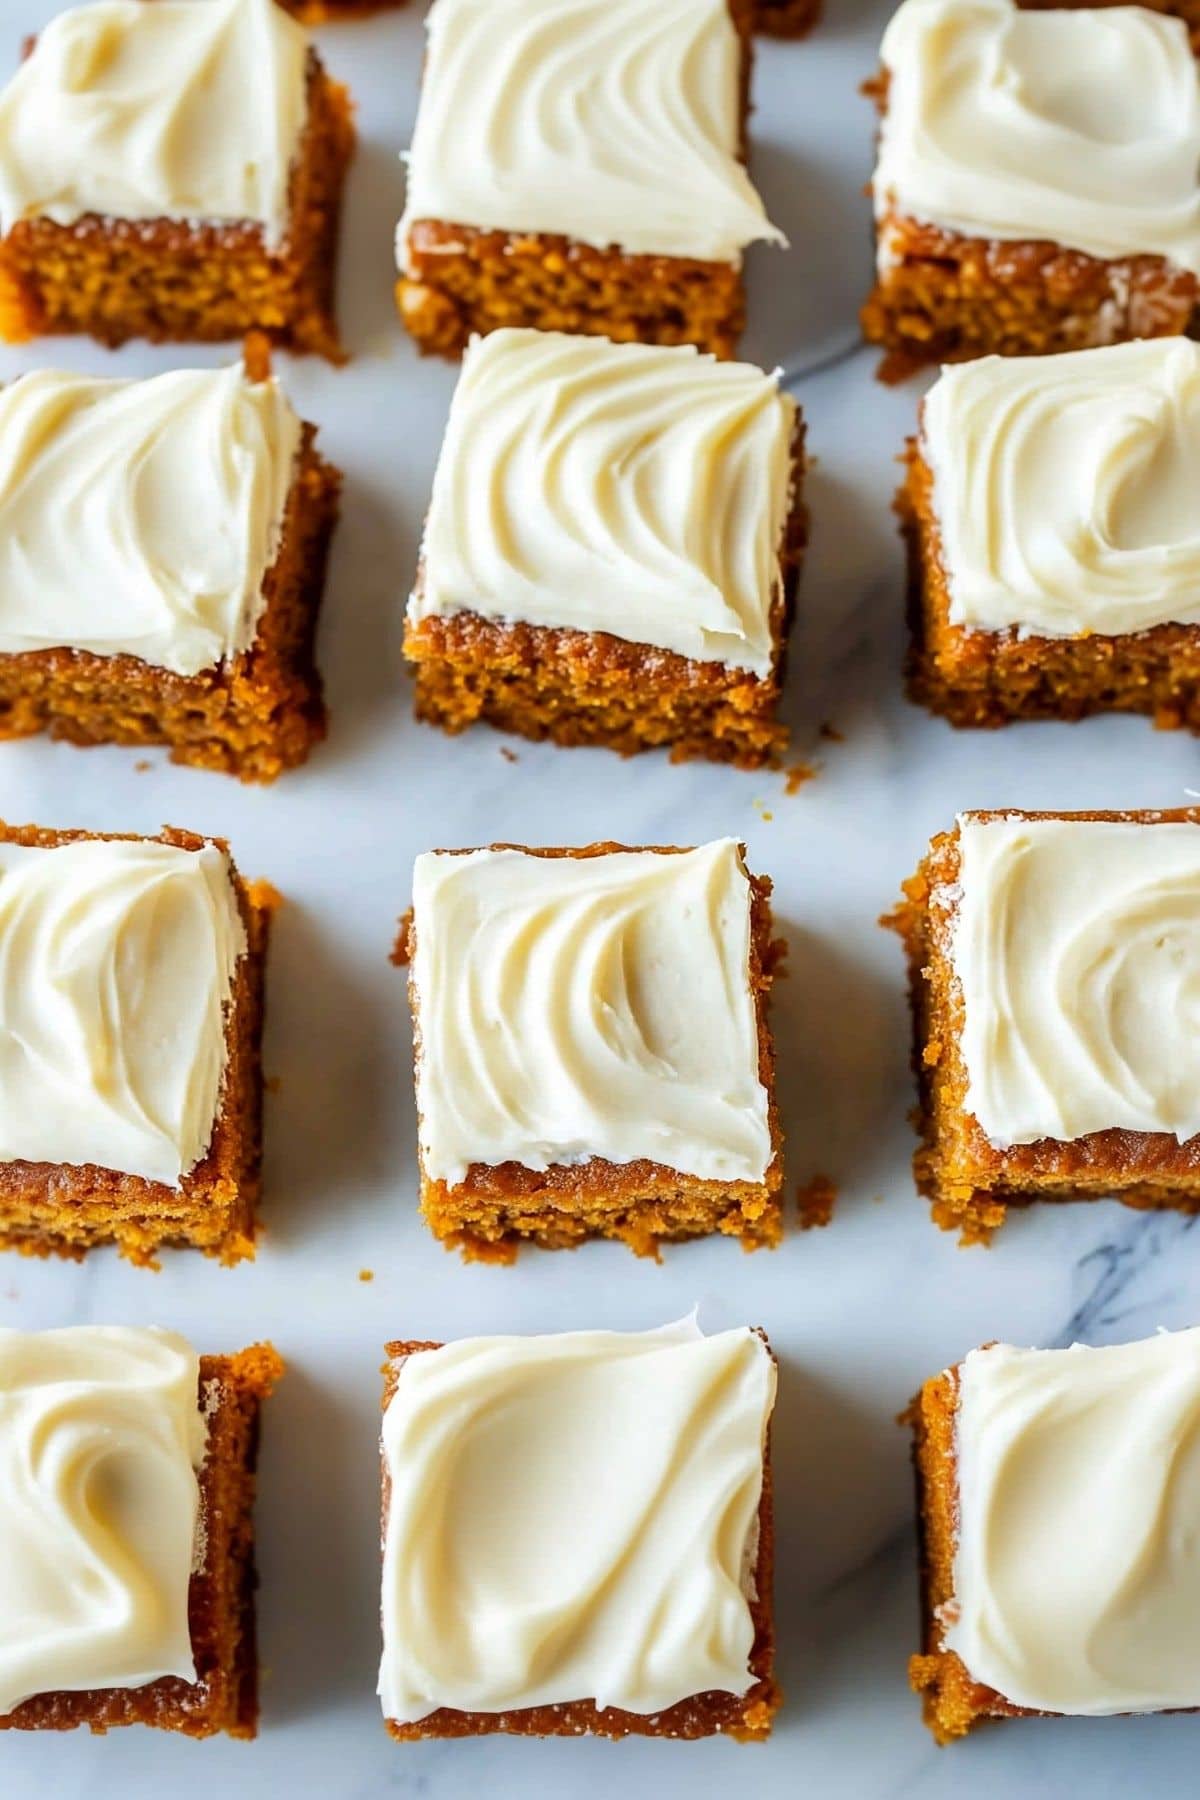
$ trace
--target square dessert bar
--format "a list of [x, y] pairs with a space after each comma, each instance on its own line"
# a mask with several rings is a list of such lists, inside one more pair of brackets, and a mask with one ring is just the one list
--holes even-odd
[[245, 884], [221, 842], [167, 829], [157, 838], [114, 837], [0, 824], [0, 1247], [76, 1258], [99, 1243], [114, 1243], [130, 1261], [150, 1265], [160, 1245], [189, 1245], [230, 1264], [253, 1254], [261, 1176], [261, 1045], [267, 928], [278, 897], [266, 884]]
[[449, 1344], [389, 1343], [383, 1418], [383, 1647], [379, 1691], [388, 1732], [400, 1740], [510, 1734], [695, 1739], [721, 1734], [749, 1742], [767, 1737], [775, 1710], [770, 1422], [776, 1387], [776, 1364], [763, 1334], [743, 1327], [704, 1337], [693, 1318], [657, 1330], [476, 1338]]
[[1200, 1708], [1200, 1650], [1195, 1629], [1200, 1582], [1197, 1518], [1200, 1513], [1200, 1329], [1110, 1347], [1031, 1350], [992, 1343], [926, 1383], [910, 1408], [917, 1479], [924, 1648], [910, 1663], [912, 1686], [923, 1695], [926, 1722], [939, 1742], [950, 1742], [988, 1719], [1036, 1715], [1100, 1716]]
[[1159, 727], [1200, 725], [1200, 346], [1172, 337], [1046, 358], [988, 358], [944, 371], [924, 401], [919, 438], [909, 446], [906, 479], [897, 502], [909, 548], [911, 649], [908, 674], [912, 698], [959, 726], [997, 726], [1019, 718], [1074, 718], [1109, 710], [1150, 714]]
[[508, 1261], [522, 1239], [557, 1249], [597, 1236], [621, 1239], [639, 1254], [655, 1255], [661, 1241], [722, 1232], [754, 1249], [781, 1236], [781, 1138], [774, 1096], [774, 1050], [767, 1019], [768, 992], [784, 946], [771, 940], [770, 882], [748, 873], [739, 844], [723, 840], [693, 849], [626, 849], [613, 843], [544, 851], [511, 846], [426, 853], [414, 865], [413, 907], [396, 956], [408, 960], [415, 1035], [422, 1211], [435, 1236], [469, 1256]]
[[904, 0], [883, 37], [883, 73], [873, 88], [883, 116], [874, 186], [878, 255], [877, 285], [861, 316], [865, 336], [890, 351], [884, 374], [900, 374], [923, 363], [986, 354], [1040, 354], [1187, 332], [1200, 302], [1200, 82], [1184, 22], [1137, 6], [1026, 11], [1005, 0]]
[[101, 379], [48, 370], [31, 371], [0, 390], [0, 739], [45, 732], [78, 744], [168, 745], [173, 760], [265, 783], [304, 760], [326, 729], [321, 683], [312, 655], [329, 545], [337, 515], [341, 474], [318, 456], [314, 426], [302, 423], [263, 363], [253, 379], [240, 368], [179, 371], [142, 380]]
[[1139, 1207], [1200, 1211], [1200, 1043], [1193, 1028], [1192, 995], [1200, 976], [1200, 811], [1074, 814], [970, 812], [935, 840], [892, 919], [908, 950], [922, 1142], [914, 1163], [918, 1186], [932, 1201], [934, 1220], [969, 1241], [987, 1240], [1013, 1203], [1111, 1198]]
[[436, 0], [428, 15], [428, 51], [408, 170], [405, 211], [397, 229], [398, 305], [403, 324], [423, 350], [458, 356], [471, 336], [507, 324], [663, 344], [693, 343], [724, 357], [733, 354], [745, 318], [741, 254], [752, 240], [780, 241], [743, 166], [753, 0], [574, 0]]
[[283, 1362], [268, 1343], [228, 1355], [198, 1356], [184, 1338], [162, 1330], [88, 1326], [38, 1332], [0, 1329], [0, 1574], [9, 1601], [0, 1617], [0, 1730], [106, 1730], [140, 1723], [200, 1738], [222, 1733], [242, 1739], [255, 1737], [258, 1716], [253, 1509], [260, 1409], [283, 1372]]
[[717, 361], [689, 346], [616, 345], [597, 338], [503, 328], [472, 343], [464, 360], [436, 473], [416, 584], [408, 609], [404, 652], [415, 668], [417, 715], [454, 732], [481, 718], [498, 727], [568, 745], [598, 743], [625, 753], [666, 744], [677, 758], [699, 756], [754, 767], [773, 757], [787, 740], [776, 713], [806, 531], [803, 422], [777, 379], [750, 365]]
[[341, 358], [332, 308], [342, 184], [354, 145], [348, 94], [328, 78], [302, 27], [271, 0], [95, 0], [52, 19], [0, 96], [0, 335], [13, 342], [50, 333], [86, 333], [111, 346], [139, 337], [157, 341], [232, 340], [256, 329], [294, 350]]

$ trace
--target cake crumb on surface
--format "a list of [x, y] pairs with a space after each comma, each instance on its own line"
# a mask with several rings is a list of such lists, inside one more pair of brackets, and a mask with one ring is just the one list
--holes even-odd
[[797, 1190], [800, 1230], [823, 1228], [831, 1222], [838, 1196], [838, 1188], [827, 1175], [819, 1174], [806, 1183], [800, 1184]]
[[363, 1268], [358, 1271], [358, 1281], [365, 1283], [373, 1281], [374, 1277], [374, 1271], [369, 1268]]
[[796, 792], [819, 773], [820, 765], [812, 762], [798, 762], [785, 770], [785, 793], [790, 796]]

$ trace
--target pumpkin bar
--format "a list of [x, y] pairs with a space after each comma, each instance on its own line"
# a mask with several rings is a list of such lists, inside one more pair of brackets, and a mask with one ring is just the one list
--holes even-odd
[[0, 1246], [30, 1254], [78, 1257], [97, 1244], [112, 1243], [131, 1261], [150, 1265], [161, 1245], [189, 1245], [228, 1264], [253, 1255], [261, 1177], [261, 1042], [267, 933], [277, 897], [266, 884], [246, 885], [222, 842], [168, 829], [151, 839], [0, 825], [0, 1212]]
[[458, 356], [472, 336], [507, 324], [661, 344], [691, 343], [725, 357], [733, 354], [744, 319], [742, 250], [759, 238], [780, 242], [744, 167], [752, 0], [670, 0], [654, 9], [637, 0], [437, 0], [427, 16], [428, 50], [408, 169], [405, 209], [397, 230], [398, 306], [403, 323], [422, 350]]
[[771, 939], [770, 883], [748, 873], [739, 844], [723, 840], [693, 849], [629, 849], [613, 844], [550, 850], [501, 845], [469, 852], [427, 852], [414, 865], [413, 906], [396, 956], [408, 961], [415, 1032], [422, 1212], [436, 1237], [470, 1257], [510, 1261], [521, 1240], [560, 1249], [596, 1236], [621, 1239], [639, 1254], [656, 1255], [660, 1242], [720, 1232], [752, 1248], [777, 1242], [781, 1233], [781, 1137], [774, 1096], [774, 1052], [767, 1019], [767, 995], [783, 948]]
[[0, 1730], [63, 1731], [83, 1726], [100, 1733], [139, 1723], [192, 1736], [255, 1737], [258, 1716], [253, 1509], [260, 1409], [284, 1369], [271, 1345], [260, 1344], [231, 1355], [199, 1356], [182, 1337], [157, 1329], [84, 1326], [37, 1332], [0, 1328], [0, 1567], [10, 1602], [0, 1617]]
[[753, 768], [777, 756], [787, 737], [776, 715], [805, 536], [803, 422], [775, 376], [743, 363], [721, 363], [689, 346], [661, 347], [518, 329], [502, 329], [473, 342], [464, 360], [436, 473], [416, 585], [406, 614], [405, 653], [415, 670], [417, 716], [455, 733], [480, 718], [502, 729], [567, 745], [600, 744], [624, 753], [665, 745], [676, 759], [697, 756]]
[[1200, 1211], [1200, 1046], [1193, 1028], [1192, 997], [1200, 978], [1200, 811], [1120, 813], [968, 813], [934, 841], [893, 919], [908, 952], [921, 1142], [914, 1164], [918, 1187], [932, 1200], [934, 1221], [970, 1241], [986, 1240], [1016, 1203], [1114, 1198], [1136, 1207]]
[[1022, 10], [1007, 0], [904, 0], [882, 40], [882, 73], [872, 89], [883, 117], [873, 186], [877, 229], [877, 285], [862, 314], [864, 335], [890, 352], [883, 373], [898, 375], [927, 362], [989, 354], [1043, 354], [1187, 332], [1200, 300], [1200, 88], [1183, 20], [1137, 6]]
[[0, 335], [14, 342], [51, 333], [85, 333], [110, 346], [135, 337], [161, 341], [227, 341], [256, 329], [294, 350], [341, 358], [332, 308], [341, 189], [354, 144], [349, 98], [327, 75], [302, 26], [269, 0], [95, 0], [52, 19], [0, 96]]
[[766, 1738], [780, 1697], [773, 1676], [770, 1420], [776, 1385], [775, 1361], [762, 1334], [744, 1327], [704, 1336], [692, 1318], [658, 1330], [476, 1338], [449, 1344], [389, 1343], [383, 1419], [383, 1647], [379, 1691], [389, 1734], [402, 1740], [510, 1734], [695, 1739], [720, 1734], [747, 1741]]

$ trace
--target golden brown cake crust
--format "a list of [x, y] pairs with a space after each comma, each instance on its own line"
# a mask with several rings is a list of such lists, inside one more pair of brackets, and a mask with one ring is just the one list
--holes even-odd
[[[661, 1243], [717, 1233], [738, 1238], [746, 1250], [777, 1246], [782, 1237], [782, 1137], [775, 1090], [775, 1051], [768, 1018], [770, 989], [786, 954], [786, 942], [772, 937], [771, 881], [746, 871], [751, 891], [750, 980], [758, 1023], [759, 1078], [768, 1095], [768, 1123], [774, 1156], [761, 1182], [704, 1180], [642, 1158], [618, 1165], [600, 1157], [536, 1172], [516, 1162], [470, 1165], [463, 1181], [453, 1186], [421, 1173], [421, 1210], [436, 1238], [468, 1259], [511, 1263], [522, 1241], [548, 1249], [574, 1248], [591, 1237], [623, 1240], [637, 1255], [658, 1258]], [[583, 858], [628, 851], [667, 855], [686, 853], [680, 846], [633, 846], [604, 842], [581, 847], [536, 847], [498, 843], [491, 850], [514, 849], [531, 856]], [[416, 937], [411, 912], [404, 915], [392, 961], [408, 966], [415, 1067], [421, 1050], [420, 1007], [412, 968]]]
[[[652, 1715], [634, 1714], [615, 1707], [598, 1710], [591, 1699], [491, 1714], [440, 1708], [418, 1722], [403, 1724], [386, 1718], [388, 1734], [401, 1741], [463, 1737], [501, 1733], [524, 1736], [577, 1736], [585, 1733], [617, 1739], [635, 1735], [692, 1740], [721, 1734], [746, 1743], [767, 1738], [782, 1696], [774, 1677], [775, 1634], [773, 1601], [774, 1531], [771, 1427], [769, 1423], [764, 1449], [763, 1483], [758, 1516], [758, 1541], [754, 1572], [754, 1594], [749, 1603], [755, 1634], [748, 1667], [757, 1679], [742, 1697], [716, 1690], [691, 1696]], [[386, 1344], [383, 1402], [385, 1412], [397, 1385], [399, 1366], [407, 1357], [442, 1347], [434, 1341], [397, 1341]], [[383, 1469], [381, 1535], [385, 1536], [390, 1495], [387, 1466]], [[764, 1331], [756, 1329], [771, 1354], [775, 1357]]]
[[[261, 1186], [261, 1047], [266, 949], [271, 917], [280, 898], [266, 883], [245, 883], [230, 859], [230, 872], [247, 939], [247, 951], [238, 964], [226, 1017], [226, 1063], [218, 1113], [209, 1149], [176, 1189], [145, 1178], [92, 1165], [49, 1164], [17, 1160], [0, 1163], [0, 1248], [41, 1256], [53, 1254], [76, 1259], [98, 1244], [113, 1243], [133, 1263], [155, 1267], [155, 1251], [168, 1244], [195, 1247], [227, 1264], [253, 1257]], [[34, 826], [13, 826], [0, 821], [0, 841], [45, 848], [82, 840], [138, 841], [136, 835], [52, 830]], [[209, 843], [228, 853], [225, 841], [165, 827], [155, 840], [193, 851]]]
[[762, 34], [780, 39], [796, 39], [806, 36], [821, 18], [823, 0], [759, 0], [755, 12], [755, 29]]
[[136, 337], [152, 341], [193, 342], [236, 339], [255, 329], [292, 350], [343, 360], [333, 313], [334, 274], [343, 181], [355, 142], [347, 90], [330, 80], [312, 50], [308, 78], [308, 118], [291, 175], [288, 228], [282, 246], [268, 251], [260, 223], [196, 224], [171, 219], [121, 220], [90, 214], [67, 226], [42, 217], [18, 221], [0, 241], [0, 337], [13, 343], [48, 334], [83, 332], [112, 347]]
[[[933, 1220], [945, 1229], [958, 1230], [964, 1243], [985, 1242], [1003, 1222], [1010, 1206], [1029, 1202], [1114, 1198], [1137, 1208], [1200, 1211], [1200, 1136], [1181, 1143], [1171, 1134], [1109, 1129], [1068, 1141], [1046, 1139], [1001, 1150], [991, 1145], [966, 1107], [968, 1080], [961, 1049], [964, 1002], [952, 966], [949, 942], [960, 863], [958, 829], [936, 836], [917, 873], [904, 886], [904, 898], [887, 922], [901, 934], [907, 952], [914, 1035], [912, 1056], [920, 1094], [916, 1120], [921, 1136], [913, 1167], [919, 1191], [931, 1200]], [[982, 811], [971, 816], [983, 820], [1016, 816], [1029, 819], [1121, 820], [1146, 825], [1200, 822], [1200, 809], [1126, 812], [1030, 813]]]
[[165, 1676], [141, 1687], [49, 1692], [35, 1696], [0, 1717], [0, 1730], [66, 1730], [86, 1726], [97, 1735], [117, 1726], [145, 1724], [200, 1738], [222, 1732], [242, 1740], [256, 1736], [258, 1714], [253, 1506], [260, 1409], [283, 1373], [284, 1363], [270, 1344], [258, 1344], [229, 1356], [201, 1356], [199, 1397], [208, 1417], [207, 1451], [199, 1476], [204, 1543], [204, 1565], [192, 1575], [189, 1592], [189, 1621], [197, 1674], [195, 1683]]
[[406, 623], [404, 653], [415, 669], [417, 717], [455, 734], [479, 720], [536, 741], [548, 739], [566, 747], [597, 743], [625, 755], [667, 745], [675, 762], [697, 757], [750, 769], [775, 762], [786, 746], [788, 732], [776, 717], [786, 666], [786, 652], [808, 533], [808, 511], [804, 499], [805, 427], [798, 414], [792, 447], [792, 498], [780, 548], [781, 584], [769, 619], [774, 651], [772, 673], [760, 678], [725, 664], [703, 661], [603, 633], [490, 620], [470, 611]]

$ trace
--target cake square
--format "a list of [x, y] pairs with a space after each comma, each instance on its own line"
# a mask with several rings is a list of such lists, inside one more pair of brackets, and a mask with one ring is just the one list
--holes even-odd
[[0, 1461], [6, 1470], [0, 1514], [0, 1576], [9, 1601], [0, 1620], [0, 1730], [65, 1730], [85, 1726], [95, 1733], [141, 1723], [198, 1737], [254, 1738], [258, 1715], [253, 1508], [260, 1409], [284, 1370], [273, 1347], [262, 1343], [231, 1355], [198, 1356], [185, 1339], [163, 1330], [89, 1326], [39, 1332], [0, 1330]]
[[1038, 1350], [990, 1344], [926, 1383], [910, 1408], [918, 1491], [924, 1648], [910, 1663], [912, 1686], [924, 1696], [925, 1720], [940, 1743], [954, 1740], [989, 1718], [1036, 1715], [1102, 1716], [1200, 1708], [1200, 1658], [1194, 1626], [1200, 1581], [1195, 1521], [1200, 1505], [1200, 1331], [1193, 1329], [1112, 1347]]
[[1073, 719], [1108, 710], [1150, 714], [1158, 727], [1200, 726], [1200, 346], [1172, 337], [1042, 358], [987, 358], [943, 371], [923, 403], [919, 438], [908, 447], [906, 479], [896, 502], [909, 548], [911, 646], [908, 670], [911, 697], [957, 726], [998, 726], [1017, 719]]
[[265, 884], [245, 884], [222, 842], [168, 829], [154, 839], [0, 826], [0, 1197], [0, 1247], [76, 1258], [100, 1243], [113, 1243], [132, 1262], [150, 1265], [162, 1245], [190, 1245], [229, 1264], [253, 1255], [261, 1180], [261, 1046], [267, 930], [278, 896]]
[[316, 452], [314, 426], [302, 423], [264, 365], [252, 374], [234, 368], [178, 371], [141, 380], [94, 378], [41, 368], [0, 389], [0, 738], [43, 732], [80, 744], [168, 745], [173, 760], [265, 783], [304, 760], [326, 729], [321, 683], [312, 655], [329, 545], [337, 514], [341, 475]]
[[771, 942], [770, 882], [747, 872], [741, 845], [724, 839], [695, 849], [630, 849], [614, 844], [538, 850], [517, 846], [426, 853], [415, 863], [412, 912], [403, 928], [397, 958], [409, 961], [415, 1045], [422, 1212], [436, 1237], [470, 1257], [509, 1261], [522, 1240], [560, 1249], [597, 1236], [621, 1239], [639, 1254], [657, 1255], [660, 1242], [719, 1232], [739, 1238], [747, 1249], [777, 1242], [781, 1234], [781, 1138], [774, 1095], [774, 1052], [767, 1017], [768, 993], [784, 946]]
[[1014, 1203], [1114, 1198], [1136, 1207], [1200, 1211], [1200, 1041], [1191, 1025], [1190, 984], [1200, 978], [1200, 811], [1054, 814], [981, 812], [962, 814], [954, 830], [935, 838], [892, 921], [904, 939], [909, 959], [921, 1144], [914, 1161], [918, 1187], [932, 1200], [934, 1221], [970, 1241], [986, 1240]]
[[518, 329], [500, 329], [470, 345], [454, 396], [427, 517], [420, 565], [406, 620], [405, 653], [415, 670], [417, 716], [455, 732], [480, 719], [528, 737], [569, 745], [598, 743], [625, 753], [666, 744], [676, 758], [700, 756], [753, 768], [774, 757], [787, 740], [776, 714], [805, 536], [803, 421], [778, 380], [747, 364], [718, 362], [689, 346], [661, 347]]
[[1187, 332], [1200, 297], [1200, 83], [1184, 22], [1140, 6], [1023, 10], [1008, 0], [904, 0], [883, 37], [881, 76], [872, 88], [883, 116], [874, 184], [878, 255], [877, 285], [862, 314], [864, 334], [890, 352], [883, 373], [898, 375], [924, 363], [987, 354], [1040, 354]]
[[732, 356], [745, 318], [741, 252], [754, 240], [781, 242], [744, 167], [752, 0], [668, 0], [650, 12], [641, 0], [436, 0], [427, 17], [428, 45], [402, 218], [397, 229], [398, 305], [402, 322], [422, 350], [458, 356], [471, 336], [506, 324], [663, 344], [692, 343], [722, 356]]
[[466, 1339], [455, 1344], [389, 1343], [383, 1421], [383, 1646], [379, 1690], [388, 1732], [402, 1741], [486, 1734], [765, 1738], [780, 1697], [774, 1681], [770, 1427], [777, 1371], [764, 1335], [744, 1327], [704, 1337], [693, 1318], [655, 1331]]
[[342, 182], [354, 147], [348, 94], [329, 79], [303, 28], [269, 0], [95, 0], [52, 19], [0, 96], [0, 335], [11, 342], [56, 333], [84, 333], [114, 347], [133, 337], [161, 341], [219, 341], [258, 330], [291, 349], [341, 358], [332, 306]]

